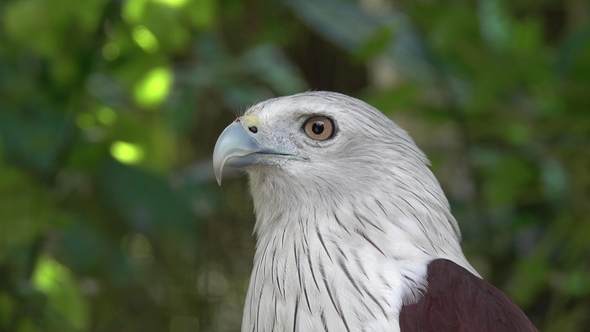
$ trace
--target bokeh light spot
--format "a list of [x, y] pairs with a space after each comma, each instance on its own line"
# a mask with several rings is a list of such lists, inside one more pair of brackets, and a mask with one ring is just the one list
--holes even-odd
[[95, 125], [95, 121], [94, 117], [90, 114], [86, 113], [82, 113], [77, 116], [76, 122], [79, 128], [83, 130], [86, 130], [90, 128]]
[[75, 331], [84, 331], [88, 330], [89, 314], [89, 308], [79, 289], [77, 282], [72, 272], [66, 267], [50, 256], [45, 254], [41, 254], [36, 264], [32, 278], [32, 283], [35, 289], [45, 294], [49, 303], [48, 307], [55, 315], [60, 317], [66, 321]]
[[126, 142], [120, 141], [116, 141], [111, 145], [110, 150], [112, 156], [119, 161], [126, 164], [135, 164], [140, 162], [143, 160], [144, 154], [143, 149], [138, 145]]
[[199, 274], [197, 282], [197, 288], [199, 293], [204, 296], [214, 299], [223, 297], [227, 293], [228, 289], [228, 283], [225, 277], [222, 273], [214, 270], [209, 270], [203, 272]]
[[46, 257], [43, 257], [38, 263], [33, 276], [33, 282], [37, 290], [46, 293], [52, 293], [60, 290], [62, 283], [66, 281], [68, 271], [65, 267], [54, 260]]
[[187, 0], [155, 0], [155, 2], [158, 2], [169, 6], [175, 8], [183, 7], [187, 2]]
[[144, 266], [151, 264], [154, 258], [153, 255], [153, 248], [149, 240], [145, 235], [141, 234], [136, 234], [131, 236], [129, 240], [129, 258], [131, 263], [139, 267]]
[[133, 30], [132, 35], [135, 42], [147, 53], [153, 53], [157, 51], [159, 45], [157, 39], [150, 30], [145, 27], [140, 25], [141, 26], [136, 26]]
[[123, 16], [128, 20], [135, 22], [139, 21], [143, 15], [144, 10], [147, 0], [128, 0], [124, 2], [123, 9]]
[[205, 29], [209, 28], [213, 26], [215, 22], [215, 8], [216, 0], [199, 0], [195, 5], [191, 7], [191, 15], [192, 19], [196, 26], [200, 28]]
[[117, 119], [117, 115], [115, 111], [109, 107], [103, 106], [98, 109], [96, 113], [96, 117], [101, 124], [105, 125], [112, 125]]
[[138, 104], [147, 108], [155, 106], [165, 100], [169, 93], [173, 79], [172, 71], [168, 68], [164, 67], [156, 68], [147, 73], [143, 80], [138, 83], [135, 88], [135, 98]]
[[116, 60], [119, 56], [120, 54], [120, 49], [118, 45], [114, 43], [108, 43], [103, 46], [102, 50], [102, 54], [104, 59], [110, 61]]

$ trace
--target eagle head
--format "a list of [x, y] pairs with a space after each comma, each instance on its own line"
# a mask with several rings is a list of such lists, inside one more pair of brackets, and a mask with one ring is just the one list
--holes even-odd
[[448, 259], [477, 275], [465, 258], [460, 247], [460, 232], [440, 185], [428, 167], [428, 160], [407, 133], [379, 111], [358, 99], [332, 92], [309, 92], [267, 100], [253, 106], [226, 128], [217, 141], [213, 157], [215, 176], [220, 183], [224, 167], [242, 168], [247, 171], [256, 217], [255, 231], [258, 238], [253, 271], [245, 307], [243, 330], [268, 331], [296, 330], [298, 324], [301, 331], [330, 330], [353, 330], [394, 331], [402, 305], [416, 302], [426, 287], [426, 265], [435, 258]]

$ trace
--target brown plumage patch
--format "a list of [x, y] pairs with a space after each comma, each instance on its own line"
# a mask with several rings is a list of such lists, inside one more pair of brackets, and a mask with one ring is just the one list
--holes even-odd
[[427, 274], [428, 288], [422, 299], [415, 304], [403, 306], [400, 315], [400, 327], [402, 332], [417, 331], [458, 332], [462, 331], [495, 332], [507, 332], [516, 331], [521, 332], [538, 331], [520, 308], [500, 290], [451, 261], [443, 259], [436, 259], [429, 264]]

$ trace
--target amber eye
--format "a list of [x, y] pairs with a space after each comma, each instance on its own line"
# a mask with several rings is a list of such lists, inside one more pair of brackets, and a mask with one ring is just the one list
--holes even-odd
[[306, 134], [311, 138], [315, 140], [323, 141], [333, 137], [335, 130], [332, 120], [326, 117], [321, 116], [317, 117], [314, 117], [307, 120], [303, 128]]

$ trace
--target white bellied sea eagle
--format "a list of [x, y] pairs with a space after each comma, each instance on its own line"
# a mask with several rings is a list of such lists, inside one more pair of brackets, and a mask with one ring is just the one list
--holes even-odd
[[243, 332], [304, 331], [388, 331], [537, 331], [519, 307], [502, 292], [482, 279], [466, 259], [460, 246], [460, 231], [438, 182], [428, 167], [428, 160], [406, 132], [373, 107], [355, 98], [332, 92], [308, 92], [295, 95], [267, 100], [252, 107], [223, 131], [216, 144], [213, 157], [215, 176], [220, 184], [223, 167], [244, 168], [247, 173], [256, 216], [255, 230], [257, 242], [252, 273], [244, 309], [242, 328]]

